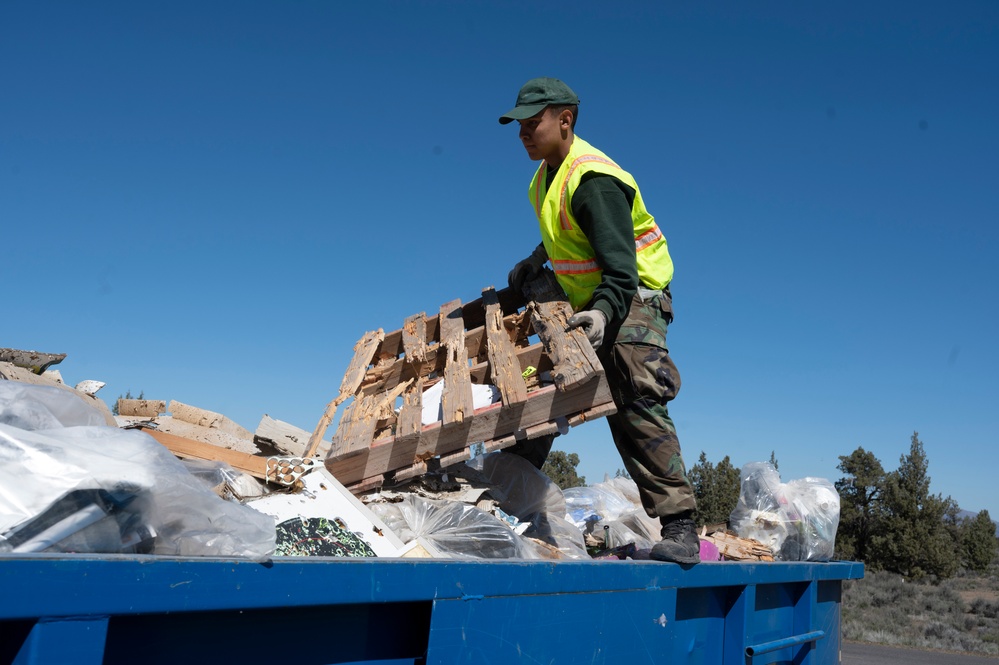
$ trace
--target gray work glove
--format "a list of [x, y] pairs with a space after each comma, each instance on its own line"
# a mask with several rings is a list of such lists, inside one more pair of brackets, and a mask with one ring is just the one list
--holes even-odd
[[510, 287], [518, 292], [522, 292], [523, 286], [529, 281], [537, 277], [541, 272], [543, 265], [549, 260], [543, 242], [534, 250], [530, 256], [518, 262], [510, 272], [508, 276], [508, 282]]
[[602, 311], [595, 309], [580, 311], [569, 319], [567, 330], [570, 330], [582, 327], [595, 352], [602, 345], [607, 321], [606, 317]]

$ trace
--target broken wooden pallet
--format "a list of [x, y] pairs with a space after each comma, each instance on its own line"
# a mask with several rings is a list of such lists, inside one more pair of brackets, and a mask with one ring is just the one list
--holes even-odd
[[[329, 404], [310, 440], [310, 449], [322, 439], [340, 404], [353, 397], [343, 414], [324, 464], [345, 485], [356, 492], [380, 486], [390, 479], [401, 480], [470, 458], [469, 446], [482, 442], [488, 452], [514, 444], [517, 440], [555, 433], [562, 418], [572, 426], [616, 412], [601, 365], [582, 330], [565, 330], [572, 311], [552, 272], [547, 271], [527, 286], [528, 302], [509, 290], [484, 289], [481, 299], [462, 305], [458, 299], [444, 304], [437, 315], [417, 314], [406, 319], [401, 329], [386, 335], [382, 330], [367, 333], [355, 346], [355, 355], [343, 378], [338, 396]], [[423, 426], [423, 392], [437, 381], [444, 381], [441, 404], [442, 420]], [[492, 384], [499, 390], [501, 401], [476, 409], [472, 399], [472, 384]], [[541, 373], [551, 374], [552, 385], [542, 385], [539, 380]]]

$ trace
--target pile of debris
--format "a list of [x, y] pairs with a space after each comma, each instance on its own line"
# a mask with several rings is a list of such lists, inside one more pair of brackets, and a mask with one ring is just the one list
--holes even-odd
[[[0, 485], [16, 489], [0, 501], [0, 552], [118, 552], [148, 554], [236, 556], [264, 559], [274, 555], [303, 556], [453, 557], [543, 559], [645, 559], [658, 537], [659, 523], [643, 513], [635, 484], [628, 478], [612, 478], [593, 486], [561, 490], [527, 461], [500, 448], [443, 466], [438, 459], [426, 459], [419, 474], [379, 474], [378, 482], [347, 489], [330, 469], [330, 443], [290, 424], [264, 416], [253, 433], [223, 415], [173, 400], [119, 399], [115, 416], [95, 394], [104, 384], [89, 380], [70, 388], [52, 367], [66, 356], [0, 348], [0, 467]], [[773, 561], [780, 547], [741, 537], [721, 526], [702, 533], [702, 560]], [[762, 486], [757, 473], [754, 488]]]

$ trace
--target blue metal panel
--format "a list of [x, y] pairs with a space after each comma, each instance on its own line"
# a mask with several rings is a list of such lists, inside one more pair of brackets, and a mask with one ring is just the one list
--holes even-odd
[[673, 627], [675, 620], [675, 589], [667, 590], [545, 595], [437, 601], [434, 606], [427, 661], [427, 665], [504, 665], [521, 662], [591, 663], [595, 665], [621, 663], [663, 663], [665, 654], [684, 652], [683, 663], [717, 662], [686, 658], [693, 643], [680, 639]]
[[78, 617], [55, 620], [41, 620], [36, 623], [13, 661], [14, 665], [44, 665], [52, 663], [73, 663], [77, 665], [102, 665], [108, 617]]
[[331, 635], [328, 641], [297, 651], [296, 663], [417, 663], [508, 662], [525, 654], [544, 662], [664, 662], [746, 664], [746, 648], [823, 630], [825, 639], [780, 647], [752, 660], [754, 665], [781, 660], [816, 665], [836, 663], [839, 645], [840, 582], [864, 576], [862, 563], [702, 564], [688, 568], [651, 562], [559, 562], [280, 558], [266, 564], [231, 560], [109, 556], [44, 556], [17, 558], [0, 556], [0, 635], [24, 635], [25, 623], [39, 620], [23, 648], [38, 654], [53, 640], [42, 626], [75, 616], [98, 622], [109, 616], [105, 646], [79, 633], [59, 641], [82, 643], [92, 651], [105, 650], [106, 663], [127, 662], [133, 645], [147, 640], [173, 641], [144, 662], [178, 662], [186, 654], [238, 657], [240, 664], [273, 662], [277, 652], [259, 647], [256, 638], [273, 634]]

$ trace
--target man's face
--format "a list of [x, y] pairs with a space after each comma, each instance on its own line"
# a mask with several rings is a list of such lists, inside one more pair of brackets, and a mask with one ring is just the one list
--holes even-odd
[[555, 166], [559, 164], [564, 156], [560, 154], [562, 134], [561, 121], [559, 115], [553, 112], [551, 108], [546, 108], [536, 115], [525, 120], [518, 121], [520, 125], [519, 136], [531, 160], [537, 161], [543, 159], [551, 166]]

